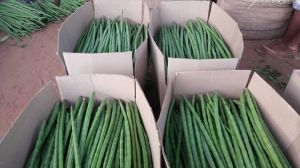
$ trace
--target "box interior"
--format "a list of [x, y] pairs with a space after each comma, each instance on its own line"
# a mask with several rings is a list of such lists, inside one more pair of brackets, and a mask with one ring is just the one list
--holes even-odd
[[152, 155], [153, 167], [160, 167], [160, 146], [157, 129], [152, 110], [147, 101], [144, 94], [136, 80], [128, 76], [116, 75], [72, 75], [70, 76], [64, 76], [56, 77], [56, 83], [52, 81], [41, 90], [32, 100], [18, 118], [13, 126], [9, 131], [0, 144], [0, 167], [23, 167], [26, 161], [28, 156], [31, 152], [32, 148], [37, 137], [37, 133], [43, 121], [48, 118], [55, 102], [65, 99], [74, 104], [76, 100], [79, 96], [89, 97], [94, 90], [96, 94], [96, 100], [100, 101], [107, 98], [121, 99], [127, 101], [135, 101], [139, 109], [141, 118], [149, 140]]
[[[247, 87], [255, 98], [261, 110], [261, 113], [265, 121], [282, 149], [295, 166], [300, 166], [299, 162], [300, 158], [300, 117], [290, 105], [270, 86], [258, 75], [254, 73]], [[168, 110], [172, 98], [178, 96], [178, 95], [189, 96], [196, 93], [205, 93], [213, 91], [217, 91], [227, 97], [238, 98], [247, 85], [250, 75], [250, 71], [239, 71], [227, 71], [187, 72], [177, 73], [172, 76], [167, 90], [166, 95], [158, 122], [159, 134], [162, 140], [163, 137], [165, 124]]]
[[74, 53], [74, 49], [78, 41], [87, 28], [93, 18], [100, 18], [104, 16], [108, 18], [114, 18], [122, 16], [128, 19], [129, 22], [138, 23], [143, 23], [147, 28], [150, 21], [150, 12], [146, 3], [141, 0], [134, 0], [124, 1], [118, 0], [114, 1], [104, 0], [95, 0], [94, 3], [88, 2], [80, 8], [64, 22], [59, 32], [58, 54], [61, 58], [66, 67], [68, 74], [85, 74], [89, 73], [114, 74], [119, 74], [132, 76], [132, 75], [136, 76], [141, 85], [144, 86], [144, 79], [146, 71], [148, 58], [148, 40], [146, 39], [137, 49], [133, 54], [132, 51], [127, 52], [103, 53]]
[[[151, 48], [158, 85], [159, 86], [160, 102], [162, 104], [166, 89], [168, 76], [176, 72], [180, 72], [200, 70], [225, 70], [236, 69], [238, 62], [242, 55], [244, 47], [242, 35], [237, 24], [224, 10], [220, 8], [213, 2], [210, 15], [209, 17], [209, 1], [168, 1], [166, 2], [162, 2], [153, 9], [151, 21], [149, 29]], [[208, 22], [216, 27], [233, 53], [234, 58], [224, 59], [212, 59], [200, 60], [190, 59], [168, 58], [168, 67], [166, 68], [163, 54], [154, 40], [156, 35], [163, 24], [169, 25], [175, 22], [182, 25], [187, 21], [192, 19], [194, 20], [199, 17]], [[164, 73], [166, 69], [168, 73]]]

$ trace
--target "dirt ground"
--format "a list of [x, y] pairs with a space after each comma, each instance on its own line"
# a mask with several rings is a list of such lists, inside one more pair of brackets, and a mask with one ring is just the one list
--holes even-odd
[[[65, 74], [64, 68], [56, 55], [57, 35], [60, 25], [60, 23], [56, 23], [47, 25], [47, 28], [33, 34], [31, 38], [26, 38], [21, 42], [17, 42], [13, 40], [8, 40], [4, 43], [0, 43], [0, 127], [0, 139], [4, 136], [5, 132], [11, 127], [13, 123], [33, 96], [50, 80], [57, 76]], [[256, 47], [268, 42], [270, 41], [245, 41], [245, 47], [244, 54], [239, 65], [239, 69], [250, 69], [255, 70], [261, 74], [279, 93], [282, 93], [293, 69], [300, 68], [300, 54], [294, 55], [288, 55], [282, 59], [276, 57], [259, 55], [255, 50]], [[148, 88], [150, 93], [156, 92], [149, 87]], [[153, 95], [148, 96], [148, 98], [153, 99]], [[155, 113], [157, 118], [158, 113]], [[1, 38], [3, 34], [0, 33]]]

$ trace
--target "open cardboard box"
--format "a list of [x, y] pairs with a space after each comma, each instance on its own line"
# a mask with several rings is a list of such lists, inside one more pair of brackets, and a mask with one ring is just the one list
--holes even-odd
[[[207, 92], [217, 91], [227, 97], [234, 98], [238, 98], [245, 88], [248, 88], [256, 100], [261, 110], [261, 113], [264, 119], [277, 141], [288, 158], [291, 160], [295, 167], [300, 167], [300, 117], [292, 107], [270, 86], [257, 74], [255, 72], [251, 78], [250, 75], [251, 71], [245, 70], [230, 70], [226, 71], [209, 71], [187, 72], [176, 73], [171, 76], [162, 107], [160, 116], [158, 122], [159, 133], [162, 145], [165, 126], [168, 111], [172, 98], [181, 95], [186, 96], [190, 96], [194, 94], [209, 93]], [[167, 162], [164, 151], [162, 149], [165, 162]]]
[[135, 101], [139, 109], [143, 124], [147, 133], [151, 149], [153, 165], [155, 168], [159, 168], [161, 163], [160, 159], [161, 155], [160, 144], [156, 125], [152, 110], [148, 103], [142, 90], [137, 81], [133, 78], [121, 75], [73, 75], [67, 76], [56, 77], [57, 84], [53, 81], [49, 82], [31, 101], [27, 106], [25, 110], [23, 111], [7, 134], [0, 143], [0, 167], [5, 168], [18, 168], [23, 167], [26, 162], [26, 160], [32, 149], [37, 137], [38, 131], [43, 121], [47, 119], [51, 112], [52, 108], [56, 101], [65, 99], [72, 103], [74, 103], [79, 96], [83, 96], [87, 97], [95, 91], [96, 95], [96, 100], [100, 101], [107, 98], [121, 99], [125, 101]]
[[289, 81], [284, 93], [284, 96], [283, 96], [290, 105], [300, 114], [300, 70], [294, 70]]
[[[157, 79], [159, 91], [160, 102], [162, 105], [167, 86], [166, 75], [169, 75], [174, 72], [179, 72], [201, 70], [231, 70], [236, 69], [238, 63], [242, 55], [244, 47], [242, 35], [236, 22], [222, 9], [213, 3], [210, 11], [210, 6], [208, 1], [166, 1], [158, 4], [151, 12], [151, 20], [149, 28], [151, 52], [153, 60], [155, 73]], [[175, 23], [182, 25], [189, 20], [194, 20], [197, 18], [201, 18], [217, 28], [232, 52], [234, 58], [226, 59], [210, 59], [200, 60], [190, 59], [168, 58], [168, 66], [166, 69], [165, 67], [164, 58], [165, 57], [159, 48], [154, 39], [162, 25], [169, 25]], [[165, 74], [165, 69], [167, 70]]]
[[[146, 74], [148, 57], [148, 37], [133, 54], [132, 51], [115, 53], [94, 53], [90, 54], [80, 53], [74, 53], [75, 46], [93, 18], [97, 19], [105, 17], [111, 19], [123, 16], [125, 18], [129, 21], [135, 23], [140, 23], [148, 26], [150, 19], [150, 13], [147, 4], [142, 0], [92, 0], [94, 1], [87, 2], [69, 17], [63, 23], [58, 34], [58, 46], [57, 53], [65, 66], [69, 75], [81, 73], [84, 74], [119, 74], [131, 76], [135, 76], [143, 87]], [[133, 66], [133, 59], [135, 60], [135, 64]]]

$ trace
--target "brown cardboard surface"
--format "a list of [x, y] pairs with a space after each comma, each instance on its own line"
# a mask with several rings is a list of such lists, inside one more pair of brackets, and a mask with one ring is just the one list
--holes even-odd
[[23, 167], [25, 163], [29, 153], [31, 152], [33, 143], [38, 135], [39, 128], [44, 120], [48, 117], [52, 110], [52, 108], [56, 101], [59, 100], [57, 89], [54, 82], [49, 82], [31, 101], [17, 119], [14, 125], [10, 129], [9, 131], [0, 143], [0, 167], [5, 168], [18, 168]]
[[292, 107], [300, 114], [300, 70], [294, 70], [291, 77], [285, 90], [284, 95], [283, 97], [285, 98], [287, 102], [289, 102]]
[[[231, 70], [236, 69], [236, 65], [238, 64], [239, 59], [235, 58], [227, 59], [210, 59], [200, 60], [188, 59], [172, 58], [168, 58], [169, 67], [168, 68], [168, 74], [171, 74], [177, 72], [183, 72], [197, 70]], [[183, 65], [189, 65], [187, 66], [181, 66]]]
[[[140, 83], [141, 86], [145, 86], [145, 82], [144, 78], [146, 77], [147, 68], [148, 58], [148, 39], [146, 42], [145, 40], [135, 52], [135, 56], [134, 67], [135, 67], [134, 69], [135, 73], [134, 74], [136, 78], [137, 78]], [[133, 67], [133, 66], [134, 65], [130, 66]], [[131, 62], [132, 64], [132, 61]]]
[[[255, 98], [261, 110], [262, 115], [268, 126], [283, 150], [292, 161], [295, 167], [300, 167], [299, 161], [300, 159], [300, 117], [292, 107], [270, 86], [258, 75], [255, 72], [249, 83], [248, 88]], [[158, 121], [159, 135], [162, 141], [168, 109], [172, 98], [181, 95], [191, 95], [197, 93], [205, 93], [214, 91], [218, 91], [226, 97], [238, 98], [246, 86], [249, 78], [250, 78], [250, 71], [242, 71], [238, 70], [236, 71], [210, 71], [188, 72], [175, 73], [171, 76], [162, 107], [160, 116]]]
[[69, 75], [78, 74], [91, 74], [95, 73], [104, 74], [120, 74], [124, 75], [133, 76], [134, 75], [132, 71], [133, 66], [132, 57], [132, 52], [130, 51], [131, 52], [127, 52], [105, 53], [75, 53], [65, 52], [63, 53], [66, 65], [67, 70]]
[[201, 19], [207, 20], [208, 16], [209, 7], [209, 3], [205, 3], [197, 1], [169, 1], [167, 2], [161, 2], [160, 5], [160, 11], [161, 23], [159, 24], [164, 24], [169, 25], [175, 22], [178, 24], [183, 25], [189, 20], [191, 19], [195, 19], [198, 17], [203, 18]]
[[149, 141], [152, 155], [153, 165], [156, 168], [160, 168], [160, 147], [157, 129], [152, 110], [147, 101], [137, 81], [131, 77], [120, 75], [83, 75], [60, 76], [56, 78], [58, 87], [58, 89], [53, 81], [46, 86], [36, 95], [23, 112], [0, 144], [0, 167], [10, 168], [23, 167], [34, 143], [37, 136], [37, 132], [39, 129], [43, 120], [47, 119], [55, 102], [59, 100], [66, 99], [73, 104], [79, 96], [89, 96], [95, 90], [97, 100], [102, 100], [105, 98], [110, 98], [121, 99], [127, 101], [135, 101], [139, 109], [140, 113]]
[[[175, 22], [179, 24], [183, 24], [187, 21], [191, 19], [195, 19], [199, 17], [207, 21], [209, 9], [209, 1], [164, 1], [166, 2], [161, 2], [154, 8], [152, 12], [152, 16], [149, 28], [152, 58], [153, 58], [156, 76], [157, 77], [160, 99], [161, 105], [167, 88], [166, 84], [164, 56], [157, 45], [154, 40], [153, 40], [159, 29], [163, 24], [171, 24]], [[229, 69], [236, 69], [238, 62], [242, 55], [243, 49], [243, 42], [242, 35], [238, 27], [236, 22], [225, 12], [214, 3], [213, 2], [212, 7], [211, 14], [209, 19], [209, 23], [215, 26], [220, 32], [220, 33], [224, 38], [227, 44], [232, 51], [234, 58], [231, 59], [211, 60], [178, 59], [176, 58], [172, 59], [168, 59], [168, 63], [167, 76], [175, 72], [202, 70]]]
[[[118, 0], [93, 0], [94, 4], [91, 2], [87, 3], [71, 16], [64, 22], [59, 33], [58, 54], [60, 56], [64, 55], [64, 63], [69, 74], [84, 74], [88, 73], [95, 74], [99, 73], [116, 74], [128, 75], [130, 76], [135, 75], [143, 87], [146, 72], [148, 57], [148, 37], [144, 42], [136, 51], [133, 56], [129, 57], [128, 52], [92, 54], [82, 53], [83, 54], [73, 53], [77, 42], [93, 18], [99, 19], [103, 17], [110, 18], [116, 18], [122, 16], [131, 22], [144, 24], [148, 27], [150, 19], [150, 12], [146, 3], [141, 0], [130, 0], [126, 1]], [[133, 65], [133, 58], [135, 61], [135, 68]], [[69, 52], [66, 54], [63, 52]]]
[[150, 43], [151, 57], [153, 61], [154, 71], [156, 78], [156, 80], [158, 88], [159, 94], [160, 104], [161, 106], [165, 93], [166, 87], [167, 87], [165, 75], [165, 67], [164, 58], [162, 58], [162, 54], [161, 50], [158, 49], [157, 45], [156, 45], [152, 36], [150, 36]]

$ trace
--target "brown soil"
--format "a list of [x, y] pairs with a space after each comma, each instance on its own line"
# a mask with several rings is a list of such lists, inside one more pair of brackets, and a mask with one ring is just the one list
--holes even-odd
[[[13, 40], [8, 40], [4, 43], [0, 43], [0, 120], [0, 140], [7, 130], [12, 124], [23, 109], [30, 100], [37, 92], [40, 89], [50, 80], [55, 76], [64, 74], [64, 69], [57, 56], [56, 57], [57, 33], [60, 27], [60, 23], [53, 24], [50, 24], [45, 28], [33, 34], [31, 38], [25, 38], [20, 42]], [[0, 37], [2, 37], [4, 33], [0, 33]]]

